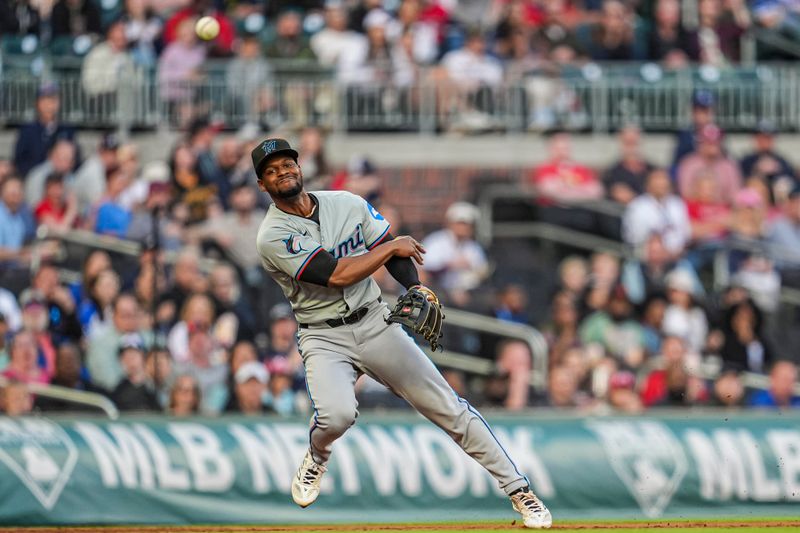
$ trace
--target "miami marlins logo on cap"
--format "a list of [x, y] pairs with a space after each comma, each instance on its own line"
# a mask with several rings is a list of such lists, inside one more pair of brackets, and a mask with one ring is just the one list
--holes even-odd
[[272, 152], [276, 150], [277, 141], [275, 140], [268, 140], [270, 141], [265, 141], [262, 146], [262, 148], [266, 156]]
[[252, 149], [251, 154], [253, 163], [257, 176], [261, 175], [262, 167], [269, 158], [277, 154], [285, 154], [293, 159], [297, 160], [298, 154], [285, 139], [277, 138], [270, 138], [263, 141]]

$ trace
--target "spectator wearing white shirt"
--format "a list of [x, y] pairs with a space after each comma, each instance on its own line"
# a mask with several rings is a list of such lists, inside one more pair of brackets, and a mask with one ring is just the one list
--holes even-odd
[[406, 30], [397, 40], [392, 47], [391, 51], [392, 67], [392, 80], [395, 87], [402, 88], [409, 88], [420, 79], [421, 69], [421, 64], [414, 57], [414, 35], [411, 30]]
[[125, 77], [132, 74], [134, 67], [133, 59], [127, 49], [128, 42], [125, 30], [125, 23], [121, 20], [117, 20], [110, 25], [106, 32], [106, 40], [93, 47], [84, 60], [82, 65], [81, 82], [84, 90], [88, 95], [95, 96], [108, 95], [116, 92], [121, 82], [125, 83]]
[[666, 276], [666, 283], [668, 304], [665, 310], [662, 325], [662, 330], [665, 335], [678, 337], [684, 340], [689, 348], [696, 353], [701, 353], [705, 345], [708, 333], [708, 323], [706, 315], [702, 308], [695, 300], [697, 293], [697, 280], [692, 271], [676, 268]]
[[469, 301], [470, 297], [469, 292], [479, 286], [489, 273], [489, 265], [483, 249], [474, 239], [474, 226], [478, 219], [479, 212], [477, 207], [467, 202], [456, 202], [447, 207], [446, 216], [447, 227], [431, 234], [424, 239], [423, 244], [427, 252], [423, 269], [432, 276], [437, 286], [444, 290], [455, 305], [463, 308]]
[[473, 31], [468, 35], [467, 40], [463, 48], [451, 51], [444, 55], [441, 62], [449, 77], [453, 81], [462, 89], [472, 91], [479, 89], [483, 86], [496, 87], [502, 82], [503, 74], [501, 63], [486, 52], [486, 42], [482, 34], [478, 31]]
[[363, 23], [366, 31], [366, 39], [351, 47], [346, 48], [339, 55], [337, 65], [337, 74], [339, 81], [356, 85], [367, 85], [385, 83], [391, 81], [391, 48], [387, 36], [387, 30], [396, 22], [388, 13], [381, 9], [372, 9], [364, 19]]
[[685, 203], [681, 198], [671, 193], [671, 185], [668, 173], [662, 169], [655, 169], [648, 175], [645, 188], [646, 192], [633, 200], [629, 203], [623, 216], [623, 236], [626, 242], [635, 247], [643, 245], [651, 233], [659, 233], [662, 237], [664, 246], [670, 254], [676, 257], [683, 252], [691, 236], [691, 228]]
[[439, 34], [437, 27], [433, 23], [419, 20], [422, 6], [420, 0], [402, 0], [396, 14], [397, 18], [394, 25], [389, 27], [388, 34], [390, 41], [397, 42], [405, 32], [410, 32], [413, 37], [411, 51], [413, 60], [418, 63], [425, 64], [433, 63], [436, 59], [439, 51], [438, 38]]
[[320, 64], [327, 67], [336, 66], [342, 54], [353, 54], [365, 46], [366, 40], [364, 36], [354, 31], [347, 29], [347, 15], [341, 0], [328, 0], [325, 5], [325, 27], [310, 38], [310, 45]]
[[0, 287], [0, 316], [7, 326], [9, 332], [13, 333], [20, 329], [22, 325], [22, 315], [18, 304], [16, 298], [12, 292], [3, 287]]
[[503, 70], [500, 62], [486, 52], [486, 40], [479, 30], [473, 30], [468, 35], [464, 48], [448, 52], [441, 60], [442, 69], [435, 74], [438, 89], [441, 108], [445, 110], [457, 109], [456, 123], [450, 124], [450, 128], [476, 131], [490, 129], [493, 123], [490, 115], [493, 110], [493, 90], [503, 82]]

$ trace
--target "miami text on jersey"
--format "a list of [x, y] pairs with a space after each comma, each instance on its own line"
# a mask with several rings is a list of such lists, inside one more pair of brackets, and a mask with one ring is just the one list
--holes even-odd
[[357, 224], [355, 229], [351, 235], [346, 238], [332, 249], [328, 251], [337, 259], [351, 254], [360, 247], [365, 245], [361, 224]]

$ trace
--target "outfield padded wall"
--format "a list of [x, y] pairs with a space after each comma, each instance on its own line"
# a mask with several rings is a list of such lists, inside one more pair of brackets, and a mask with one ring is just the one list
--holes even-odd
[[[127, 417], [115, 422], [92, 418], [0, 418], [0, 525], [91, 523], [277, 523], [513, 520], [516, 516], [492, 479], [439, 429], [417, 417], [364, 417], [337, 443], [320, 499], [306, 511], [295, 507], [289, 494], [291, 479], [307, 447], [308, 426], [305, 422], [263, 418], [176, 419]], [[554, 519], [744, 516], [800, 516], [800, 414], [729, 413], [631, 418], [582, 418], [531, 413], [523, 417], [489, 417], [497, 437], [554, 513]]]

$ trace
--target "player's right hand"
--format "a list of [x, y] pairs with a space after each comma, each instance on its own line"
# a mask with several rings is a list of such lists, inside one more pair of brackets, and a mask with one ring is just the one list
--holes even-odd
[[391, 242], [395, 249], [394, 255], [398, 257], [410, 257], [418, 264], [424, 264], [423, 256], [426, 252], [421, 243], [409, 236], [398, 236]]

